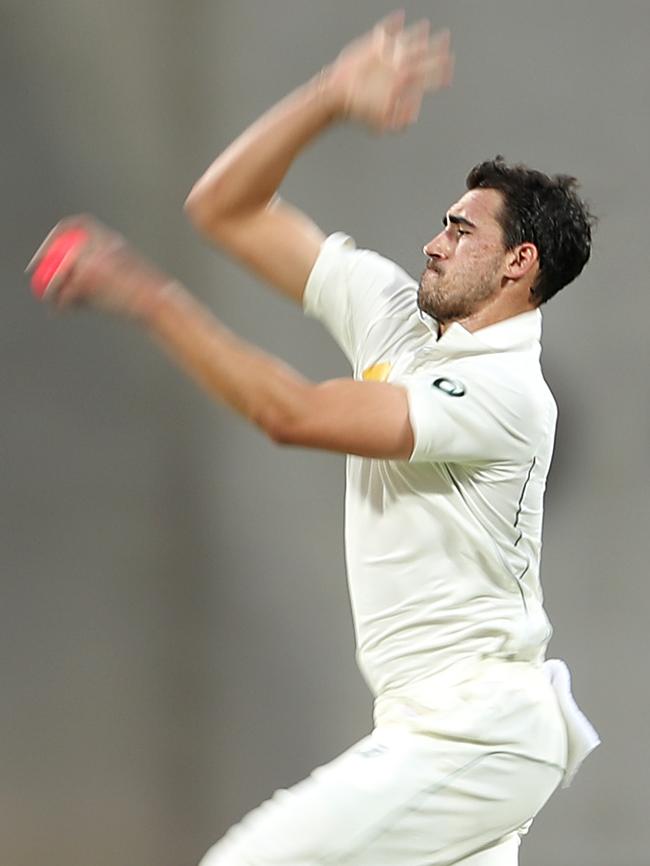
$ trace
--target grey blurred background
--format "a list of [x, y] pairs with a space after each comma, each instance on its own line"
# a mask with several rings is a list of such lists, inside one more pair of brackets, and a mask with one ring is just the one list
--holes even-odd
[[[0, 858], [1, 866], [190, 866], [233, 822], [277, 788], [291, 784], [365, 734], [371, 725], [371, 699], [356, 669], [342, 555], [343, 458], [278, 448], [203, 397], [134, 328], [85, 313], [61, 317], [33, 302], [21, 272], [50, 225], [65, 214], [88, 210], [116, 227], [199, 294], [230, 326], [317, 379], [346, 373], [346, 364], [323, 331], [195, 238], [181, 211], [184, 195], [215, 154], [260, 112], [335, 56], [341, 46], [391, 8], [390, 0], [175, 0], [1, 0], [0, 15], [2, 318], [2, 599], [0, 627]], [[648, 447], [650, 440], [647, 264], [650, 6], [646, 0], [454, 0], [405, 0], [408, 17], [427, 15], [453, 31], [457, 56], [456, 86], [428, 102], [418, 127], [401, 136], [376, 139], [359, 129], [337, 128], [300, 159], [283, 193], [310, 212], [326, 231], [345, 229], [419, 274], [422, 246], [437, 230], [441, 214], [461, 193], [468, 168], [498, 152], [546, 170], [575, 173], [601, 219], [592, 262], [583, 276], [545, 309], [544, 367], [560, 406], [558, 441], [547, 497], [543, 570], [547, 606], [556, 629], [550, 652], [569, 660], [577, 697], [605, 740], [568, 792], [558, 793], [538, 818], [521, 853], [524, 866], [647, 866], [650, 841], [648, 766]]]

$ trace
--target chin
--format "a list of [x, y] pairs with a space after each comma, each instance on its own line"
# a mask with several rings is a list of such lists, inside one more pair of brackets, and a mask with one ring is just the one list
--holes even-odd
[[445, 321], [445, 312], [444, 308], [441, 309], [439, 305], [433, 304], [427, 299], [418, 297], [418, 307], [421, 312], [439, 321]]
[[427, 292], [420, 286], [417, 293], [417, 303], [418, 309], [422, 312], [432, 316], [435, 314], [432, 311], [432, 305], [430, 296], [427, 296]]
[[465, 304], [451, 304], [441, 299], [423, 297], [418, 292], [418, 308], [423, 312], [430, 316], [439, 322], [444, 323], [455, 320], [461, 320], [470, 315], [472, 311]]
[[436, 290], [428, 289], [420, 283], [417, 294], [417, 305], [420, 311], [438, 320], [442, 319], [445, 313], [445, 305], [440, 297], [436, 297]]

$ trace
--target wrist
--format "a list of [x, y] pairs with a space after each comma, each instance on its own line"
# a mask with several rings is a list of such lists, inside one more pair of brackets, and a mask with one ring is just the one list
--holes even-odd
[[159, 317], [167, 311], [185, 294], [185, 290], [179, 282], [168, 278], [161, 277], [160, 279], [143, 284], [140, 291], [134, 299], [128, 316], [150, 330], [155, 330]]
[[339, 80], [335, 74], [332, 66], [325, 66], [313, 80], [313, 84], [331, 122], [336, 122], [344, 120], [348, 117], [347, 102], [347, 96]]

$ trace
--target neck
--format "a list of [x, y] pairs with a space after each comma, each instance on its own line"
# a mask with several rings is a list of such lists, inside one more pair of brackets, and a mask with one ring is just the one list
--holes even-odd
[[481, 304], [467, 316], [443, 321], [439, 321], [439, 336], [443, 335], [450, 325], [457, 322], [470, 332], [476, 331], [498, 322], [533, 310], [537, 308], [537, 304], [533, 302], [529, 292], [522, 298], [513, 298], [506, 292], [501, 292], [488, 299]]

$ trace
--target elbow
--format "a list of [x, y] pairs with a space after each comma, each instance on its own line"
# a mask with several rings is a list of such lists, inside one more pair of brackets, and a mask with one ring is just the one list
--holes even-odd
[[265, 413], [264, 416], [255, 420], [257, 425], [270, 441], [279, 446], [288, 446], [301, 444], [300, 439], [295, 421], [286, 415], [277, 413]]
[[279, 445], [309, 445], [310, 430], [313, 426], [311, 421], [314, 410], [314, 397], [318, 389], [313, 383], [304, 379], [282, 363], [267, 359], [259, 373], [260, 380], [258, 388], [242, 410], [248, 421], [260, 430], [269, 440]]
[[191, 190], [184, 203], [184, 211], [190, 222], [199, 233], [212, 242], [224, 249], [234, 251], [241, 232], [241, 215], [238, 210], [228, 203], [228, 198], [218, 179], [211, 179], [201, 178]]
[[232, 196], [228, 194], [227, 184], [221, 171], [217, 170], [213, 165], [197, 180], [184, 201], [184, 211], [187, 217], [197, 230], [213, 238], [218, 237], [226, 230], [229, 221], [235, 217], [236, 213], [233, 208], [231, 200]]
[[309, 421], [310, 415], [310, 396], [313, 391], [313, 386], [295, 383], [290, 399], [275, 402], [271, 400], [265, 402], [264, 406], [257, 411], [251, 419], [270, 441], [281, 446], [308, 446], [312, 444], [310, 431], [312, 426]]
[[196, 223], [199, 217], [201, 197], [199, 189], [199, 183], [197, 182], [191, 189], [184, 202], [183, 209], [185, 214], [192, 223]]
[[205, 232], [210, 231], [216, 221], [217, 214], [212, 201], [213, 197], [208, 195], [206, 191], [203, 187], [202, 180], [199, 180], [191, 190], [184, 202], [184, 212], [191, 223], [198, 229]]

